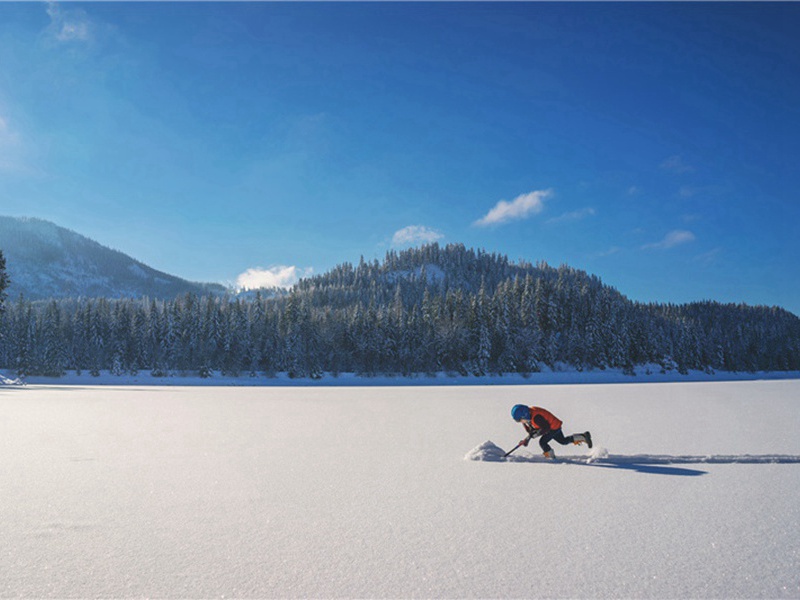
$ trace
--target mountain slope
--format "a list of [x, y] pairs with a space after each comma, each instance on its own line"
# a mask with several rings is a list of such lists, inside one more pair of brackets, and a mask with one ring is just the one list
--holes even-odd
[[195, 283], [155, 270], [121, 252], [107, 248], [84, 236], [44, 220], [31, 218], [0, 217], [0, 246], [7, 260], [7, 271], [11, 281], [8, 291], [9, 298], [16, 298], [21, 294], [30, 299], [78, 297], [136, 298], [145, 297], [168, 299], [186, 293], [224, 293], [225, 289], [220, 285]]

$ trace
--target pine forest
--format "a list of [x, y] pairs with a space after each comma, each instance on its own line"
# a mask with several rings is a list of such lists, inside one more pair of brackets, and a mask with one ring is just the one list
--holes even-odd
[[512, 262], [506, 257], [456, 245], [431, 245], [404, 251], [389, 251], [384, 260], [341, 265], [325, 274], [305, 279], [287, 291], [275, 289], [244, 295], [185, 295], [172, 300], [83, 298], [31, 302], [22, 297], [7, 299], [0, 323], [0, 365], [21, 375], [59, 376], [70, 370], [98, 374], [106, 369], [118, 375], [148, 370], [155, 376], [185, 374], [272, 377], [279, 373], [312, 378], [351, 372], [362, 376], [440, 374], [471, 376], [512, 373], [531, 374], [547, 368], [595, 369], [618, 368], [632, 375], [636, 366], [686, 373], [690, 370], [757, 371], [800, 370], [800, 319], [782, 308], [724, 304], [708, 301], [679, 305], [634, 302], [590, 274], [572, 268]]

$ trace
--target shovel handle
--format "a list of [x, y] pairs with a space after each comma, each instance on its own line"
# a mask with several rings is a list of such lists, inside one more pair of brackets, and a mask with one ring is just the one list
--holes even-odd
[[526, 440], [521, 441], [511, 450], [506, 453], [503, 457], [507, 457], [515, 451], [526, 442], [528, 442], [533, 438], [530, 434], [526, 439]]

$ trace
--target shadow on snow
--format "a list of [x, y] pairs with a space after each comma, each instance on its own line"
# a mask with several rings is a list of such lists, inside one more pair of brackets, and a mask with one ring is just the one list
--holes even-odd
[[709, 455], [701, 456], [679, 455], [614, 455], [601, 448], [595, 449], [590, 455], [580, 456], [560, 456], [554, 461], [546, 459], [542, 456], [525, 453], [507, 456], [503, 450], [490, 442], [486, 442], [468, 453], [464, 459], [477, 461], [551, 464], [570, 464], [593, 467], [628, 470], [650, 474], [680, 476], [694, 476], [705, 475], [707, 471], [694, 468], [688, 468], [682, 465], [733, 464], [800, 464], [800, 456], [776, 454], [772, 455]]

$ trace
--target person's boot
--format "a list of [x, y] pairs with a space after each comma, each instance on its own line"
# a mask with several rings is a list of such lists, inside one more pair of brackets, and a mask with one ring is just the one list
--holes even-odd
[[592, 448], [592, 441], [590, 432], [588, 431], [582, 434], [575, 434], [571, 437], [573, 437], [573, 442], [575, 445], [579, 445], [582, 443], [586, 443], [589, 448]]
[[555, 453], [552, 449], [547, 451], [546, 450], [543, 454], [543, 455], [546, 459], [555, 460], [556, 458]]

